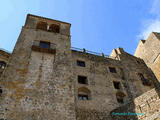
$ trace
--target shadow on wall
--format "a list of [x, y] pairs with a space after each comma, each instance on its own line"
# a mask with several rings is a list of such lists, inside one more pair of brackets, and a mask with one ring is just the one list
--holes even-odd
[[135, 106], [133, 102], [131, 103], [130, 103], [124, 106], [118, 108], [112, 111], [111, 111], [110, 115], [111, 113], [111, 118], [114, 120], [123, 120], [121, 119], [126, 120], [132, 120], [133, 119], [134, 120], [138, 120], [138, 116], [137, 118], [138, 114], [140, 115], [141, 114], [145, 114], [143, 113], [137, 113], [135, 110]]
[[[154, 88], [149, 91], [148, 91], [127, 104], [118, 108], [117, 108], [110, 112], [110, 116], [112, 120], [147, 120], [159, 120], [160, 118], [160, 84], [157, 79], [155, 82], [155, 88]], [[153, 77], [155, 77], [154, 75]]]

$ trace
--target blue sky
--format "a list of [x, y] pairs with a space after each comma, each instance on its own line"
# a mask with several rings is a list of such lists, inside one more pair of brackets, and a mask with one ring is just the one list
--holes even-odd
[[0, 40], [0, 47], [9, 51], [12, 51], [19, 35], [22, 27], [24, 24], [26, 17], [28, 13], [46, 17], [67, 22], [72, 23], [71, 32], [71, 42], [73, 47], [84, 48], [93, 51], [108, 54], [110, 54], [113, 48], [121, 47], [130, 54], [134, 54], [136, 48], [140, 39], [146, 39], [146, 38], [150, 32], [155, 31], [160, 32], [160, 0], [13, 0], [0, 0], [0, 24], [1, 28], [0, 31], [1, 35]]

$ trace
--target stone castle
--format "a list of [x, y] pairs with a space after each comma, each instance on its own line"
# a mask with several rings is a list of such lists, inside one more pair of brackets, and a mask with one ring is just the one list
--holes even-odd
[[71, 47], [71, 41], [70, 30], [71, 24], [43, 17], [28, 14], [26, 20], [25, 24], [22, 29], [16, 44], [12, 53], [10, 53], [4, 50], [0, 50], [0, 120], [123, 120], [160, 120], [160, 87], [159, 83], [160, 79], [160, 33], [151, 33], [147, 40], [141, 40], [137, 48], [134, 56], [126, 52], [121, 48], [113, 49], [112, 54], [108, 56], [81, 49]]

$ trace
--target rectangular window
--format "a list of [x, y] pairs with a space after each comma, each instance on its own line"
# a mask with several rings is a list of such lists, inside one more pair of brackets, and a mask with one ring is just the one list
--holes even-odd
[[83, 84], [87, 84], [87, 77], [83, 76], [78, 76], [78, 83]]
[[83, 95], [79, 94], [78, 97], [79, 100], [88, 100], [88, 95]]
[[116, 89], [120, 89], [120, 82], [115, 82], [114, 80], [113, 85], [114, 83], [114, 88]]
[[50, 48], [50, 42], [46, 42], [40, 41], [40, 47], [45, 48]]
[[116, 73], [116, 69], [113, 67], [109, 67], [110, 72], [115, 73]]
[[77, 66], [85, 67], [85, 63], [86, 62], [82, 61], [77, 60]]

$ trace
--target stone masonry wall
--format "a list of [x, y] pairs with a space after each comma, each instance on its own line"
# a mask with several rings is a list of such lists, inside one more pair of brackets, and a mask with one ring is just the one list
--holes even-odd
[[[126, 52], [121, 48], [117, 48], [117, 51], [115, 48], [111, 54], [111, 56], [115, 56], [120, 60], [123, 67], [122, 72], [123, 76], [122, 83], [124, 84], [125, 88], [128, 93], [130, 100], [132, 100], [137, 97], [151, 89], [154, 88], [155, 84], [154, 81], [156, 80], [153, 76], [153, 74], [147, 66], [142, 59], [136, 57], [131, 55]], [[141, 78], [138, 75], [138, 73], [144, 74], [142, 75], [152, 84], [150, 85], [143, 85], [142, 82]]]
[[[72, 68], [70, 45], [70, 36], [68, 31], [70, 31], [70, 24], [60, 22], [35, 16], [29, 15], [27, 17], [26, 23], [22, 30], [15, 47], [13, 51], [11, 59], [8, 64], [7, 68], [0, 81], [0, 84], [3, 90], [0, 101], [0, 119], [15, 120], [57, 120], [55, 119], [62, 120], [75, 120], [75, 112], [74, 93], [74, 89], [72, 75]], [[35, 40], [39, 41], [43, 41], [50, 42], [56, 44], [56, 53], [54, 54], [39, 52], [31, 50], [33, 44]], [[54, 24], [60, 24], [60, 33], [55, 33], [36, 29], [36, 25], [39, 21], [43, 21]]]
[[137, 57], [139, 57], [144, 60], [146, 64], [150, 67], [159, 81], [160, 81], [160, 73], [159, 75], [160, 69], [159, 70], [160, 64], [160, 47], [159, 49], [160, 43], [160, 33], [154, 33], [156, 32], [151, 33], [148, 37], [147, 40], [145, 40], [142, 44], [142, 42], [141, 40], [136, 50], [134, 55]]
[[[114, 49], [111, 55], [113, 59], [87, 53], [74, 50], [71, 50], [70, 31], [71, 24], [42, 17], [32, 15], [28, 14], [26, 21], [25, 26], [23, 27], [10, 59], [6, 58], [5, 59], [8, 63], [6, 68], [1, 77], [0, 82], [1, 93], [0, 96], [0, 119], [15, 120], [112, 120], [124, 118], [127, 119], [154, 119], [158, 118], [160, 105], [159, 93], [157, 89], [153, 89], [157, 83], [155, 83], [156, 79], [153, 73], [146, 65], [143, 60], [127, 53], [122, 48]], [[31, 47], [33, 47], [35, 40], [39, 42], [39, 46], [40, 41], [53, 43], [55, 52], [53, 53], [47, 53], [43, 51], [37, 51]], [[59, 33], [57, 33], [46, 30], [37, 29], [37, 23], [42, 22], [47, 25], [48, 30], [49, 25], [55, 24], [60, 26]], [[146, 113], [142, 116], [136, 116], [134, 115], [124, 116], [112, 115], [113, 112], [118, 114], [123, 112], [128, 113], [128, 111], [132, 113]], [[150, 81], [151, 85], [145, 86], [142, 81], [136, 73], [142, 73], [146, 79]], [[79, 89], [82, 93], [88, 91], [88, 100], [79, 99]], [[78, 82], [78, 75], [87, 77], [87, 84], [82, 84]], [[157, 64], [152, 65], [158, 72], [159, 56], [153, 61]], [[77, 60], [84, 61], [85, 63], [85, 67], [81, 67], [77, 65]], [[113, 82], [120, 82], [120, 89], [115, 88]], [[117, 95], [123, 96], [123, 103], [118, 102]], [[147, 45], [154, 43], [155, 42], [150, 41], [146, 43], [142, 41], [141, 46], [145, 43]], [[156, 39], [158, 41], [157, 37], [151, 35], [148, 39]], [[115, 68], [115, 72], [111, 72], [110, 68]], [[4, 59], [3, 55], [0, 54], [0, 60]], [[146, 50], [142, 47], [142, 49]]]
[[138, 97], [132, 102], [128, 103], [128, 104], [118, 108], [114, 110], [110, 113], [112, 117], [113, 120], [129, 119], [140, 120], [159, 120], [160, 118], [160, 102], [159, 91], [155, 89], [153, 89], [149, 91]]
[[[11, 53], [6, 52], [8, 51], [0, 50], [0, 62], [2, 62], [6, 63], [6, 66], [9, 60], [10, 54]], [[3, 67], [0, 67], [0, 78], [2, 74], [6, 67], [7, 66]]]
[[[106, 119], [108, 115], [109, 112], [120, 105], [117, 101], [116, 98], [116, 94], [117, 90], [115, 89], [113, 85], [113, 81], [117, 81], [121, 82], [121, 72], [119, 68], [120, 66], [119, 61], [112, 59], [102, 57], [88, 54], [75, 51], [72, 51], [72, 58], [74, 75], [75, 85], [75, 92], [76, 112], [77, 120], [93, 120]], [[87, 88], [91, 92], [89, 100], [79, 100], [78, 97], [78, 89], [81, 88]], [[77, 80], [78, 75], [85, 76], [87, 77], [88, 84], [82, 84], [78, 83], [78, 78]], [[77, 60], [85, 61], [85, 67], [83, 67], [77, 66]], [[111, 66], [116, 68], [117, 73], [110, 73], [109, 70], [109, 65], [111, 68]], [[121, 91], [122, 91], [126, 94], [124, 90], [123, 84], [121, 84]], [[127, 101], [127, 95], [124, 100]]]
[[[120, 91], [115, 89], [113, 85], [113, 81], [119, 81], [121, 85], [121, 89], [119, 90], [122, 92], [126, 95], [124, 98], [124, 104], [127, 103], [137, 97], [150, 90], [154, 87], [154, 86], [153, 82], [151, 86], [144, 86], [139, 78], [136, 73], [141, 72], [152, 82], [154, 81], [154, 79], [146, 65], [143, 61], [144, 60], [139, 59], [128, 54], [123, 51], [124, 53], [119, 55], [120, 60], [116, 60], [108, 58], [105, 58], [101, 56], [97, 56], [85, 53], [85, 52], [72, 51], [72, 58], [74, 75], [75, 83], [76, 108], [77, 118], [79, 120], [83, 120], [85, 117], [85, 120], [89, 120], [94, 118], [96, 120], [100, 119], [100, 115], [102, 120], [103, 119], [109, 119], [108, 114], [109, 112], [119, 106], [124, 105], [119, 103], [118, 104], [116, 97], [116, 93]], [[86, 101], [82, 100], [78, 100], [78, 89], [83, 87], [89, 89], [91, 92], [91, 99]], [[88, 84], [79, 84], [77, 78], [78, 75], [86, 76], [88, 81]], [[77, 66], [77, 60], [85, 61], [86, 65], [87, 66], [83, 67]], [[112, 73], [109, 71], [109, 67], [115, 67], [117, 72], [118, 73]], [[137, 63], [137, 60], [141, 61], [139, 62], [141, 63]]]

